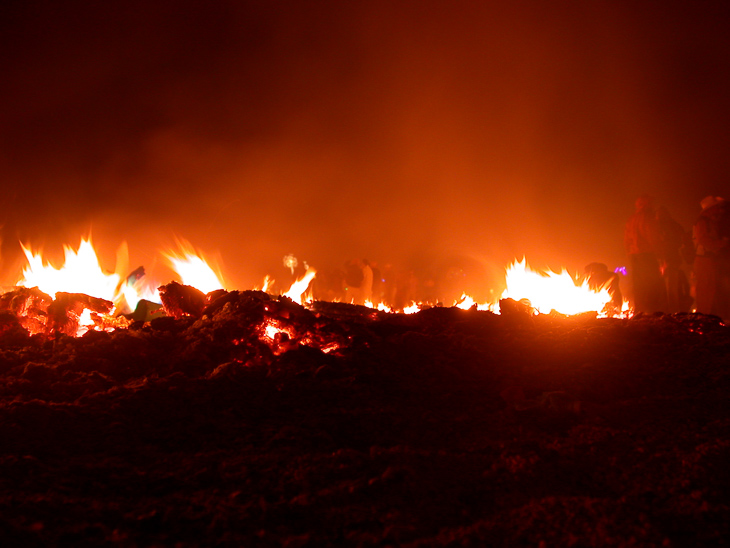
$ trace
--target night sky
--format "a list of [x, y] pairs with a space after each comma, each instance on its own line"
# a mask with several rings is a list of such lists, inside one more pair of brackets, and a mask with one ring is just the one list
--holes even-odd
[[3, 276], [10, 276], [19, 263], [19, 240], [54, 253], [91, 231], [95, 243], [112, 262], [119, 242], [128, 240], [133, 263], [154, 264], [157, 249], [172, 246], [177, 235], [219, 260], [230, 287], [247, 289], [278, 268], [288, 252], [316, 267], [336, 266], [353, 257], [418, 267], [455, 262], [479, 264], [486, 282], [514, 258], [525, 255], [533, 265], [580, 270], [589, 262], [602, 261], [613, 267], [624, 264], [623, 227], [639, 194], [652, 193], [688, 230], [699, 211], [699, 200], [709, 194], [729, 195], [730, 33], [726, 32], [730, 4], [705, 2], [672, 7], [666, 2], [315, 2], [244, 1], [188, 2], [46, 2], [10, 0], [0, 8], [0, 214]]

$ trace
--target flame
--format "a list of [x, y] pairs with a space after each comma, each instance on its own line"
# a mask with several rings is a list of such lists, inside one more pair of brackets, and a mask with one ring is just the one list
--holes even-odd
[[268, 275], [266, 275], [264, 279], [263, 286], [261, 290], [264, 292], [268, 293], [270, 289], [274, 282], [274, 280]]
[[303, 296], [316, 274], [316, 270], [312, 268], [309, 268], [301, 279], [294, 282], [290, 288], [284, 295], [285, 296], [300, 304], [303, 304]]
[[612, 298], [605, 288], [595, 292], [588, 286], [588, 282], [584, 281], [581, 285], [577, 285], [576, 281], [565, 269], [560, 273], [549, 271], [544, 274], [530, 269], [524, 258], [521, 262], [515, 261], [506, 272], [506, 279], [507, 289], [502, 293], [502, 298], [511, 298], [515, 300], [527, 299], [536, 310], [541, 313], [549, 313], [553, 310], [568, 315], [577, 314], [590, 311], [601, 312]]
[[476, 302], [474, 298], [470, 296], [465, 293], [463, 293], [461, 297], [454, 305], [456, 307], [464, 310], [468, 310], [476, 306], [477, 310], [492, 310], [495, 306], [485, 303], [480, 303]]
[[127, 306], [130, 311], [134, 311], [141, 300], [145, 300], [156, 303], [161, 303], [161, 300], [158, 288], [150, 287], [147, 282], [140, 280], [129, 280], [120, 287], [120, 295], [126, 302]]
[[421, 310], [420, 305], [414, 302], [412, 304], [403, 308], [402, 312], [405, 314], [413, 314], [418, 312]]
[[197, 253], [189, 244], [180, 243], [181, 250], [179, 253], [171, 252], [164, 254], [171, 264], [173, 268], [180, 277], [183, 284], [195, 287], [204, 293], [208, 293], [215, 290], [224, 289], [224, 285], [220, 277], [199, 253]]
[[[129, 263], [128, 250], [124, 242], [117, 251], [117, 273], [108, 273], [103, 270], [90, 239], [82, 239], [77, 251], [64, 245], [65, 257], [63, 267], [57, 268], [45, 261], [40, 253], [34, 253], [29, 247], [22, 245], [28, 264], [16, 286], [31, 288], [36, 287], [54, 299], [59, 292], [83, 294], [113, 302], [114, 306], [109, 313], [100, 314], [87, 308], [77, 313], [70, 309], [66, 312], [79, 326], [76, 335], [80, 336], [88, 330], [110, 330], [124, 325], [125, 317], [114, 317], [115, 311], [130, 312], [134, 310], [141, 299], [160, 302], [157, 284], [145, 277], [144, 269], [140, 267], [123, 279], [119, 272], [128, 268]], [[207, 293], [224, 287], [219, 277], [202, 257], [190, 248], [181, 246], [182, 252], [165, 254], [186, 286], [191, 285]]]
[[64, 245], [65, 258], [64, 265], [58, 269], [44, 262], [40, 253], [34, 253], [22, 243], [21, 245], [29, 264], [23, 271], [23, 278], [15, 285], [29, 288], [36, 287], [54, 298], [57, 292], [82, 293], [95, 297], [113, 301], [116, 295], [120, 280], [120, 276], [116, 273], [108, 274], [102, 270], [90, 239], [82, 239], [77, 252]]
[[[64, 245], [65, 259], [62, 268], [56, 268], [44, 261], [40, 254], [21, 244], [28, 262], [21, 280], [15, 285], [30, 288], [35, 287], [54, 298], [58, 292], [80, 293], [114, 302], [118, 309], [134, 310], [141, 298], [159, 303], [159, 293], [154, 282], [145, 278], [144, 268], [140, 267], [123, 279], [119, 272], [128, 268], [129, 260], [126, 244], [122, 244], [117, 253], [117, 273], [104, 272], [90, 239], [82, 239], [77, 251]], [[592, 290], [587, 281], [578, 284], [578, 278], [564, 270], [560, 273], [549, 271], [543, 273], [531, 269], [524, 258], [506, 269], [506, 288], [501, 297], [529, 301], [536, 314], [554, 311], [567, 315], [591, 311], [603, 313], [611, 299], [608, 289]], [[210, 266], [203, 256], [186, 243], [179, 243], [180, 251], [163, 253], [185, 285], [190, 285], [206, 293], [224, 288], [221, 276]], [[80, 334], [87, 329], [113, 329], [120, 325], [111, 314], [101, 314], [85, 309], [78, 319]], [[303, 263], [307, 268], [306, 273], [291, 285], [285, 296], [300, 304], [304, 304], [305, 296], [316, 274], [316, 270]], [[283, 347], [295, 335], [285, 326], [271, 322], [262, 328], [261, 337], [268, 343]], [[452, 305], [458, 308], [499, 311], [498, 303], [479, 303], [465, 293]], [[366, 301], [365, 306], [382, 311], [391, 312], [391, 308], [384, 303]], [[413, 302], [400, 311], [405, 314], [417, 313], [424, 305]], [[268, 291], [273, 281], [267, 276], [264, 281], [264, 291]], [[624, 300], [622, 312], [614, 312], [624, 318], [629, 304]], [[287, 266], [293, 267], [295, 258], [287, 255]], [[299, 341], [321, 347], [321, 341]], [[339, 348], [335, 345], [328, 350]]]
[[375, 309], [382, 312], [388, 312], [388, 313], [392, 312], [392, 308], [388, 306], [382, 302], [378, 302], [377, 307], [373, 302], [369, 300], [365, 300], [364, 305], [366, 307]]

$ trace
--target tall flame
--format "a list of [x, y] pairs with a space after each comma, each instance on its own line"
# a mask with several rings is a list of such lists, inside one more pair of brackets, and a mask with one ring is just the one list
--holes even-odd
[[53, 297], [59, 292], [80, 293], [113, 301], [120, 281], [120, 276], [115, 273], [105, 273], [100, 266], [98, 258], [90, 240], [82, 239], [77, 251], [64, 245], [65, 257], [64, 265], [58, 269], [49, 264], [45, 263], [39, 253], [34, 253], [24, 245], [21, 245], [29, 264], [23, 271], [23, 279], [18, 281], [16, 285], [24, 287], [37, 287], [42, 291]]
[[285, 296], [300, 304], [303, 304], [303, 296], [316, 274], [316, 270], [312, 268], [309, 268], [301, 279], [294, 282], [290, 288], [284, 295]]

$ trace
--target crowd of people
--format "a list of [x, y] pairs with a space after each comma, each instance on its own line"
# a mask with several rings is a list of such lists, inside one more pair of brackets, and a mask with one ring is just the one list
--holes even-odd
[[635, 212], [626, 223], [624, 241], [629, 260], [629, 272], [632, 285], [632, 307], [635, 312], [648, 313], [662, 312], [670, 313], [695, 311], [699, 313], [716, 315], [730, 320], [730, 204], [721, 197], [709, 196], [700, 202], [701, 211], [691, 230], [685, 230], [669, 213], [665, 207], [657, 206], [651, 197], [645, 195], [636, 199]]

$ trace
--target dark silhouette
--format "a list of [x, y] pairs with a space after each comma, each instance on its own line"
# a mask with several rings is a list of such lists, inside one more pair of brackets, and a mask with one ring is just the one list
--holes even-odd
[[730, 317], [730, 236], [728, 203], [722, 198], [713, 196], [708, 196], [700, 202], [702, 210], [693, 228], [693, 237], [696, 255], [694, 262], [695, 294], [696, 311], [701, 313], [718, 315], [726, 319]]
[[667, 301], [666, 313], [689, 312], [692, 304], [692, 298], [690, 294], [690, 286], [686, 273], [682, 270], [683, 256], [683, 250], [687, 245], [687, 233], [681, 225], [672, 218], [665, 206], [659, 206], [656, 211], [656, 215], [659, 233], [659, 240], [657, 246], [657, 255], [666, 293]]
[[345, 280], [347, 295], [346, 301], [362, 305], [368, 302], [372, 302], [373, 272], [367, 259], [351, 259], [345, 265]]
[[651, 313], [666, 310], [666, 295], [657, 255], [657, 251], [660, 244], [660, 233], [652, 198], [644, 194], [636, 200], [635, 212], [628, 221], [625, 228], [624, 242], [630, 263], [630, 274], [633, 286], [633, 307], [635, 312]]
[[610, 272], [606, 264], [600, 263], [591, 263], [585, 267], [585, 272], [589, 287], [595, 291], [606, 289], [611, 297], [611, 301], [606, 306], [604, 310], [607, 314], [616, 314], [621, 312], [623, 303], [623, 296], [620, 289], [620, 280], [618, 274]]

